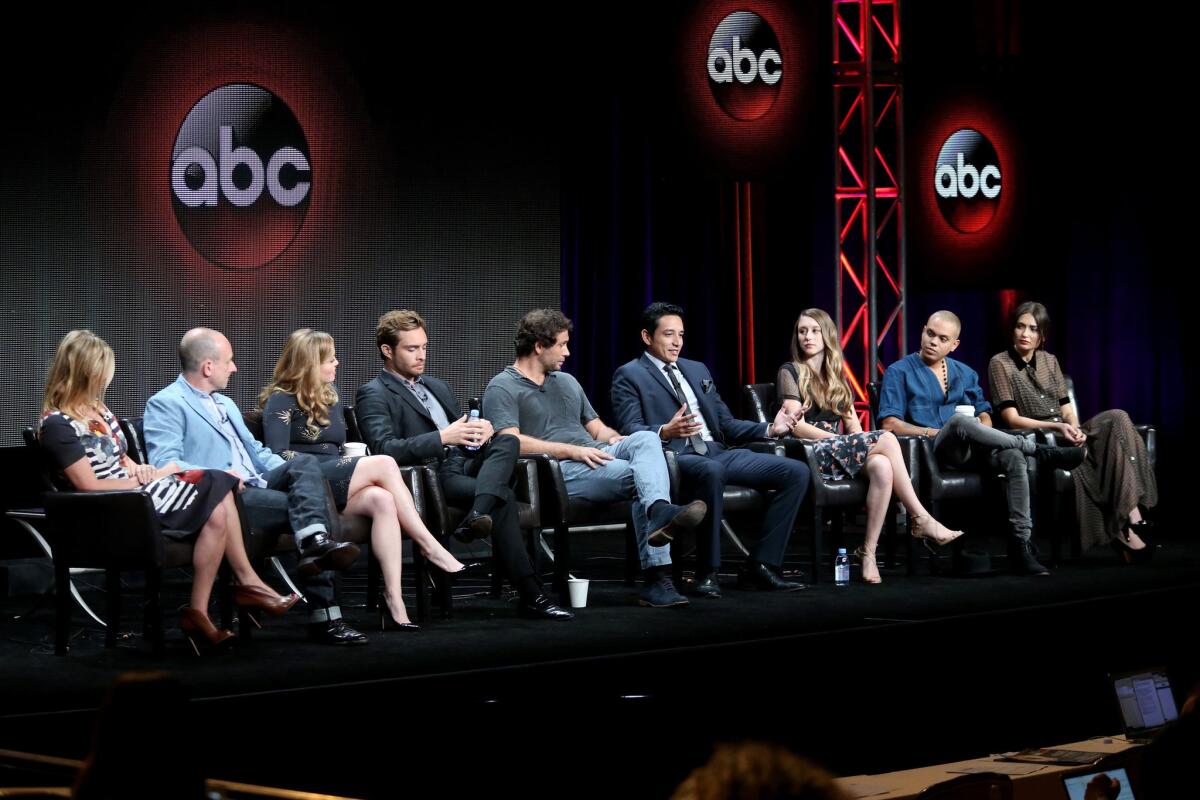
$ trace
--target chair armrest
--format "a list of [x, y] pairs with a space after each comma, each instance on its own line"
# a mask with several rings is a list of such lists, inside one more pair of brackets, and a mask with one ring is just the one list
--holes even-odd
[[514, 474], [516, 478], [514, 492], [517, 501], [529, 505], [532, 511], [535, 529], [541, 527], [542, 502], [536, 462], [528, 458], [519, 458], [516, 463]]
[[418, 468], [408, 467], [409, 470], [420, 469], [422, 473], [422, 480], [427, 500], [426, 505], [428, 509], [430, 526], [437, 535], [444, 537], [451, 533], [449, 507], [438, 474], [435, 470], [423, 467]]
[[149, 496], [137, 490], [87, 492], [71, 491], [47, 492], [42, 496], [48, 522], [47, 539], [56, 557], [64, 559], [70, 566], [104, 566], [121, 562], [147, 566], [161, 565], [163, 558], [163, 541], [160, 524]]
[[681, 490], [681, 480], [678, 461], [678, 454], [674, 451], [664, 446], [663, 452], [667, 467], [670, 488], [669, 493], [673, 503], [678, 501], [679, 493]]
[[740, 447], [754, 452], [771, 454], [780, 457], [786, 457], [786, 448], [781, 439], [764, 438], [749, 441], [742, 444]]
[[535, 463], [537, 471], [537, 480], [543, 511], [543, 523], [566, 525], [569, 505], [569, 497], [558, 460], [546, 454], [534, 454], [521, 457]]

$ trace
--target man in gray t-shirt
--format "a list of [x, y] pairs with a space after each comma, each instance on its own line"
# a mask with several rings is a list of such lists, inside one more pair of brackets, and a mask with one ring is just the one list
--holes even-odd
[[641, 605], [656, 607], [683, 605], [689, 602], [674, 588], [669, 569], [671, 539], [698, 524], [707, 513], [707, 505], [699, 500], [682, 507], [671, 504], [666, 463], [658, 436], [646, 430], [625, 438], [601, 421], [575, 378], [559, 371], [569, 353], [568, 346], [571, 322], [557, 310], [541, 309], [526, 314], [519, 323], [515, 340], [517, 360], [489, 382], [483, 400], [483, 416], [491, 421], [497, 434], [518, 435], [523, 454], [547, 454], [559, 460], [568, 494], [597, 502], [633, 499], [633, 515], [645, 585], [638, 600]]

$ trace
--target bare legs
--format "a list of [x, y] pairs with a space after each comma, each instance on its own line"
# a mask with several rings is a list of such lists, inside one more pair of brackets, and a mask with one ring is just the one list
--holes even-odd
[[860, 554], [863, 562], [863, 578], [868, 582], [879, 582], [879, 575], [875, 560], [875, 552], [892, 494], [906, 508], [912, 520], [928, 518], [923, 527], [937, 526], [920, 502], [913, 487], [906, 467], [903, 462], [898, 440], [892, 432], [884, 432], [869, 453], [864, 469], [870, 484], [867, 497], [867, 522], [864, 543]]
[[238, 583], [271, 591], [255, 572], [247, 557], [234, 496], [230, 493], [216, 506], [199, 534], [193, 550], [193, 561], [194, 573], [189, 606], [206, 615], [211, 593], [211, 589], [223, 557], [227, 559]]
[[348, 491], [349, 499], [345, 509], [347, 513], [371, 517], [372, 545], [382, 568], [386, 589], [386, 600], [396, 622], [409, 622], [401, 591], [401, 532], [406, 533], [430, 562], [447, 573], [457, 572], [463, 565], [446, 550], [429, 531], [415, 509], [411, 494], [404, 482], [396, 462], [390, 456], [369, 456], [357, 460]]

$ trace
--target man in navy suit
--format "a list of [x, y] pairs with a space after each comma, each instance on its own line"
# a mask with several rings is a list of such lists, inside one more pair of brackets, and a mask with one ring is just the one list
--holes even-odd
[[708, 515], [697, 529], [698, 595], [716, 599], [722, 595], [718, 581], [723, 494], [726, 483], [776, 491], [766, 513], [763, 534], [738, 576], [738, 587], [790, 592], [805, 588], [803, 584], [783, 579], [780, 571], [787, 543], [810, 480], [809, 468], [799, 461], [728, 447], [738, 443], [785, 434], [796, 420], [783, 417], [774, 424], [735, 419], [717, 392], [709, 371], [703, 363], [679, 358], [683, 344], [684, 330], [681, 307], [656, 301], [643, 311], [641, 336], [647, 352], [617, 369], [612, 384], [612, 404], [621, 434], [649, 431], [657, 433], [664, 445], [677, 453], [684, 493], [707, 503]]

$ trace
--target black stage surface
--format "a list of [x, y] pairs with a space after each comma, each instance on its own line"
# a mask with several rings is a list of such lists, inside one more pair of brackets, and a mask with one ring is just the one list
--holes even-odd
[[[721, 601], [694, 600], [688, 608], [655, 610], [635, 606], [635, 590], [622, 584], [617, 535], [599, 533], [580, 540], [576, 574], [592, 578], [590, 604], [571, 624], [517, 620], [513, 600], [468, 595], [484, 585], [461, 585], [453, 619], [435, 619], [419, 633], [374, 632], [369, 646], [342, 650], [306, 643], [302, 613], [267, 622], [251, 643], [232, 653], [196, 660], [175, 630], [166, 659], [152, 660], [135, 637], [106, 652], [100, 628], [79, 628], [68, 658], [52, 656], [50, 602], [29, 613], [32, 597], [4, 599], [0, 655], [0, 747], [74, 757], [83, 755], [95, 708], [112, 680], [123, 670], [152, 667], [173, 670], [186, 685], [206, 729], [211, 777], [369, 797], [391, 797], [422, 784], [435, 784], [452, 797], [499, 789], [662, 797], [720, 741], [754, 738], [780, 741], [844, 774], [884, 771], [1026, 746], [1049, 745], [1118, 731], [1106, 672], [1165, 664], [1184, 688], [1200, 676], [1192, 649], [1200, 600], [1200, 545], [1164, 538], [1153, 565], [1127, 567], [1105, 552], [1060, 566], [1051, 577], [932, 578], [923, 562], [914, 578], [905, 577], [903, 566], [885, 567], [882, 586], [821, 584], [790, 596], [747, 593], [728, 587]], [[346, 577], [341, 595], [349, 621], [369, 631], [361, 571]], [[166, 594], [172, 605], [186, 599], [187, 574], [176, 572]], [[126, 613], [137, 614], [137, 587], [130, 585]], [[793, 557], [788, 568], [810, 569]]]

